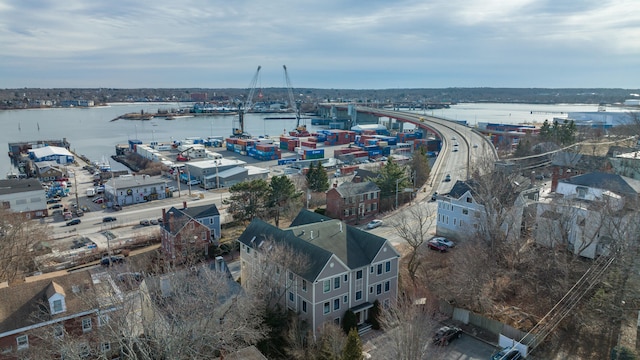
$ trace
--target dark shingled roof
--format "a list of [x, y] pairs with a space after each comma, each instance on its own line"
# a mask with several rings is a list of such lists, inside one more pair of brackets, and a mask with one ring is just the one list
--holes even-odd
[[214, 203], [209, 205], [204, 205], [193, 207], [188, 207], [185, 209], [180, 210], [195, 219], [205, 217], [216, 216], [220, 215], [216, 205]]
[[238, 240], [246, 245], [253, 247], [260, 247], [261, 241], [272, 239], [276, 241], [283, 241], [295, 250], [307, 255], [311, 263], [305, 274], [298, 274], [310, 281], [315, 281], [322, 270], [333, 254], [351, 269], [359, 268], [370, 264], [381, 249], [388, 242], [384, 238], [348, 225], [340, 221], [303, 209], [293, 221], [290, 228], [283, 230], [255, 218]]
[[[85, 270], [54, 277], [43, 276], [43, 279], [29, 282], [20, 283], [6, 287], [0, 289], [0, 333], [9, 331], [32, 325], [41, 321], [68, 316], [80, 312], [90, 310], [87, 302], [73, 292], [73, 286], [77, 285], [79, 290], [84, 291], [94, 287], [90, 272]], [[51, 291], [61, 291], [65, 298], [66, 311], [52, 316], [49, 312], [47, 292], [52, 295]]]
[[0, 195], [17, 193], [29, 191], [35, 191], [40, 190], [45, 191], [41, 184], [39, 180], [32, 178], [30, 179], [12, 179], [0, 180]]
[[566, 179], [559, 180], [562, 182], [583, 186], [608, 190], [621, 195], [637, 195], [640, 191], [640, 181], [616, 174], [596, 172], [580, 175], [579, 175]]
[[[163, 220], [162, 226], [164, 230], [174, 235], [178, 233], [191, 219], [196, 219], [213, 216], [219, 216], [219, 212], [215, 204], [205, 205], [183, 209], [179, 209], [175, 207], [170, 208], [166, 213], [167, 218]], [[171, 232], [170, 230], [170, 213], [173, 213], [174, 218], [173, 219], [174, 226]]]

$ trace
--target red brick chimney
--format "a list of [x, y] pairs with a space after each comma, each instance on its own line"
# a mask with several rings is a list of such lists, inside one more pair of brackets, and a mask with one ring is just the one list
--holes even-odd
[[185, 201], [183, 201], [183, 209], [187, 209], [187, 202]]
[[166, 223], [167, 220], [166, 215], [166, 210], [164, 207], [162, 210], [162, 219], [163, 223]]

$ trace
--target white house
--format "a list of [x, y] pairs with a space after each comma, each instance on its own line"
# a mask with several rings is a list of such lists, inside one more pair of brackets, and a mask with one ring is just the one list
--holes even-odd
[[117, 204], [121, 206], [147, 202], [148, 201], [163, 199], [169, 197], [170, 192], [167, 189], [167, 183], [166, 179], [159, 177], [152, 177], [148, 175], [122, 175], [115, 178], [109, 179], [105, 185], [105, 195], [108, 201]]
[[8, 179], [6, 180], [0, 180], [0, 202], [3, 208], [13, 212], [22, 213], [29, 218], [38, 217], [43, 217], [47, 216], [47, 212], [46, 195], [44, 189], [41, 184], [37, 179]]

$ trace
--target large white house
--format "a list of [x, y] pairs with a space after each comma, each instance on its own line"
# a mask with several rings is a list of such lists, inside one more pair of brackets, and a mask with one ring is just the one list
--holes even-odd
[[148, 201], [163, 199], [170, 196], [170, 192], [167, 188], [167, 180], [161, 177], [152, 177], [148, 175], [122, 175], [115, 178], [109, 179], [105, 185], [105, 195], [107, 200], [121, 206], [147, 202]]

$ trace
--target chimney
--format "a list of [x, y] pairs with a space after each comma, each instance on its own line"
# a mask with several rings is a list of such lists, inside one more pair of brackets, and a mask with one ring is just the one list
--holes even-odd
[[360, 176], [356, 176], [353, 178], [353, 182], [356, 183], [361, 183], [362, 181], [361, 177]]
[[162, 219], [163, 223], [166, 223], [167, 220], [166, 215], [166, 210], [164, 207], [162, 210]]
[[333, 182], [333, 187], [336, 188], [337, 188], [338, 184], [336, 181], [334, 184]]
[[340, 232], [344, 231], [343, 230], [343, 225], [341, 221], [339, 224], [340, 228]]
[[174, 219], [174, 214], [173, 212], [169, 212], [169, 216], [168, 227], [169, 232], [173, 231], [172, 230], [172, 227]]
[[183, 201], [183, 209], [187, 209], [187, 202], [185, 201]]
[[311, 230], [310, 233], [310, 239], [313, 239], [313, 230]]

